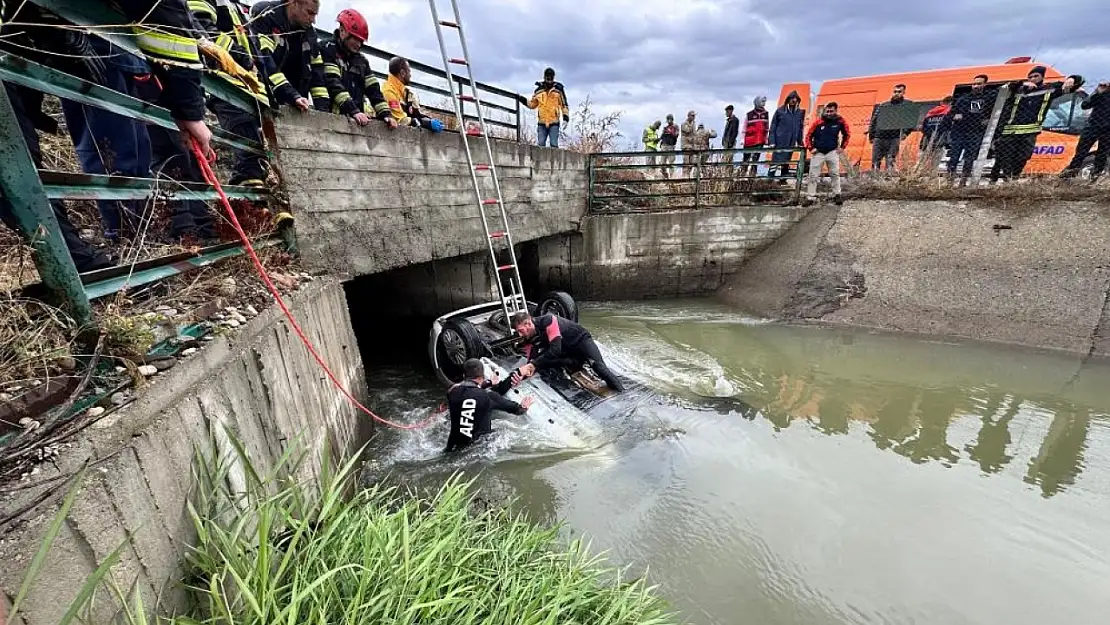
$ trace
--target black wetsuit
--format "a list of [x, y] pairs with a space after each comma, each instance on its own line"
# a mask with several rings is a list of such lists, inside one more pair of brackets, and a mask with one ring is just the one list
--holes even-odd
[[561, 367], [580, 369], [585, 363], [589, 363], [597, 375], [612, 389], [618, 392], [624, 391], [623, 385], [614, 373], [607, 367], [597, 346], [588, 330], [576, 323], [556, 315], [548, 314], [533, 318], [537, 334], [525, 346], [525, 354], [538, 370]]
[[491, 410], [496, 409], [515, 414], [522, 414], [526, 411], [521, 405], [502, 396], [512, 387], [511, 379], [507, 379], [495, 386], [488, 384], [480, 386], [473, 381], [468, 380], [451, 387], [448, 392], [448, 402], [450, 418], [450, 432], [445, 451], [449, 452], [465, 448], [492, 431]]

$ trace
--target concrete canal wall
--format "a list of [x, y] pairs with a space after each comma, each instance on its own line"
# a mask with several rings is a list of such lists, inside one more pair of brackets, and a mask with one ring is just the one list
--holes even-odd
[[[58, 623], [90, 573], [116, 548], [125, 544], [119, 565], [114, 568], [115, 582], [124, 590], [138, 588], [147, 607], [162, 603], [167, 613], [183, 606], [186, 599], [181, 584], [181, 562], [195, 534], [185, 505], [193, 486], [191, 467], [195, 448], [213, 454], [213, 444], [222, 455], [231, 451], [227, 430], [241, 440], [262, 471], [268, 470], [296, 439], [307, 452], [303, 478], [314, 478], [325, 444], [338, 451], [350, 450], [359, 438], [360, 415], [338, 395], [276, 308], [271, 306], [232, 338], [220, 337], [166, 373], [157, 376], [136, 402], [94, 424], [62, 451], [55, 467], [43, 463], [34, 483], [75, 473], [86, 460], [94, 463], [32, 591], [20, 612], [26, 625], [53, 625]], [[289, 299], [296, 318], [338, 376], [360, 397], [365, 394], [365, 377], [342, 287], [337, 281], [321, 280], [307, 285]], [[30, 506], [0, 532], [0, 600], [11, 602], [53, 518], [67, 483], [60, 480], [39, 487], [10, 490], [22, 484], [7, 485], [0, 501], [0, 519]], [[107, 591], [101, 591], [95, 623], [110, 623]], [[45, 503], [34, 504], [43, 495], [53, 495]]]
[[1110, 288], [1110, 203], [1002, 205], [962, 202], [860, 201], [815, 210], [776, 242], [744, 266], [719, 292], [717, 296], [745, 311], [780, 320], [808, 320], [913, 333], [966, 338], [1062, 350], [1077, 354], [1110, 355], [1110, 312], [1107, 301]]
[[522, 248], [521, 265], [525, 284], [538, 284], [541, 290], [556, 288], [567, 290], [580, 299], [627, 299], [672, 298], [711, 294], [719, 288], [749, 260], [793, 227], [808, 211], [797, 207], [736, 206], [723, 208], [615, 215], [591, 215], [584, 220], [580, 232], [564, 236], [549, 237]]

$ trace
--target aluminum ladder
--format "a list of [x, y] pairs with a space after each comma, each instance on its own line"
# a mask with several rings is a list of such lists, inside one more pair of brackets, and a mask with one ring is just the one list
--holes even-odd
[[[475, 80], [457, 0], [451, 0], [454, 20], [441, 20], [436, 4], [437, 0], [429, 0], [430, 7], [448, 83], [448, 90], [451, 94], [460, 135], [465, 152], [479, 214], [483, 225], [498, 292], [507, 323], [514, 313], [528, 311], [501, 187], [496, 169], [491, 141], [486, 122], [482, 113], [482, 106]], [[469, 141], [464, 109], [464, 102], [472, 102], [476, 109], [480, 132], [485, 144], [486, 162], [476, 164]], [[445, 28], [457, 31], [462, 53], [462, 58], [449, 57], [444, 35]], [[470, 94], [462, 93], [461, 85], [458, 91], [454, 88], [452, 66], [465, 66], [470, 85]], [[496, 197], [485, 197], [479, 177], [479, 172], [488, 172]], [[509, 256], [509, 264], [499, 264], [495, 244], [503, 243], [507, 245]], [[491, 220], [486, 211], [491, 207], [496, 207], [500, 224], [491, 228]]]

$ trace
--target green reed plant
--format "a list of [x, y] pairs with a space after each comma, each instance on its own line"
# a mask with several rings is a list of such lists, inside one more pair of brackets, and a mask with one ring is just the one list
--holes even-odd
[[226, 477], [236, 463], [202, 469], [198, 506], [191, 509], [199, 540], [190, 555], [191, 586], [205, 614], [199, 622], [226, 625], [317, 623], [363, 625], [378, 623], [526, 624], [661, 624], [674, 622], [665, 605], [643, 579], [622, 582], [623, 571], [606, 566], [579, 541], [563, 545], [557, 528], [542, 528], [502, 508], [477, 512], [468, 483], [456, 475], [432, 496], [420, 497], [381, 487], [352, 491], [355, 459], [332, 471], [327, 462], [318, 482], [301, 482], [288, 478], [260, 478], [238, 445], [245, 486], [235, 493]]

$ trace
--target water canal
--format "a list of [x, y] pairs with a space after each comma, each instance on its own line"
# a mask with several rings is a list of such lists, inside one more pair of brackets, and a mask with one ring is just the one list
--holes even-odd
[[[491, 494], [516, 496], [527, 513], [542, 521], [564, 520], [569, 534], [584, 535], [617, 562], [645, 570], [687, 621], [701, 624], [890, 623], [987, 624], [1100, 623], [1110, 614], [1110, 364], [1039, 352], [820, 327], [790, 327], [747, 319], [706, 301], [588, 306], [582, 316], [616, 366], [655, 391], [628, 412], [601, 425], [602, 436], [573, 449], [559, 449], [533, 436], [526, 420], [499, 422], [499, 434], [481, 448], [453, 458], [441, 457], [443, 430], [383, 435], [376, 444], [373, 476], [389, 474], [409, 483], [434, 484], [455, 470], [466, 470]], [[375, 369], [370, 389], [378, 407], [389, 414], [424, 415], [441, 401], [441, 391], [431, 377], [415, 377], [410, 363]]]

